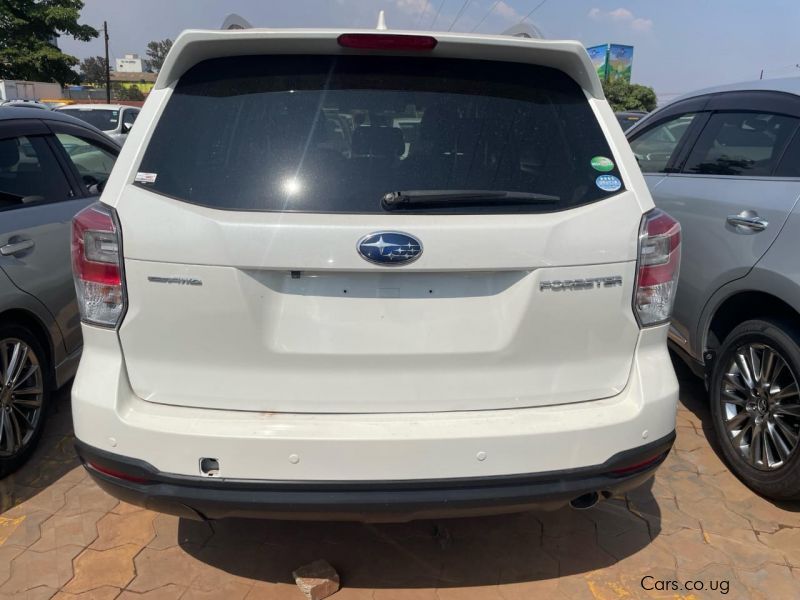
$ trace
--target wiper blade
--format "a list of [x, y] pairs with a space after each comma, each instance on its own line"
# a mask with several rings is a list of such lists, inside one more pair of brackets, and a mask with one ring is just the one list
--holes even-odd
[[382, 199], [381, 204], [385, 210], [392, 210], [418, 206], [439, 207], [458, 205], [468, 205], [554, 203], [561, 201], [559, 196], [528, 192], [493, 190], [406, 190], [386, 193]]

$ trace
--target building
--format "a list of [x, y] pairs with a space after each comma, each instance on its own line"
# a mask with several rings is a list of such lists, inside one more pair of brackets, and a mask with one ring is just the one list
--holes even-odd
[[125, 54], [124, 58], [117, 58], [115, 70], [121, 73], [141, 73], [143, 70], [143, 64], [141, 58], [136, 54]]
[[117, 71], [109, 73], [112, 84], [115, 88], [130, 88], [135, 86], [146, 95], [150, 92], [157, 78], [156, 73], [140, 72], [122, 72]]

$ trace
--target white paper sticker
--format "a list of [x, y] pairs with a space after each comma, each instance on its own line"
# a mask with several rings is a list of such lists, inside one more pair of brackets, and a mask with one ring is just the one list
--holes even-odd
[[135, 182], [144, 183], [155, 183], [157, 176], [158, 175], [154, 173], [138, 172], [135, 177]]

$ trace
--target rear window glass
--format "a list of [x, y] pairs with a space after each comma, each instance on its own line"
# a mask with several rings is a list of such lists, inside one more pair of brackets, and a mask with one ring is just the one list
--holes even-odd
[[[157, 125], [140, 166], [137, 185], [188, 202], [221, 209], [296, 212], [383, 213], [382, 198], [392, 192], [478, 192], [462, 203], [457, 193], [440, 202], [410, 204], [403, 212], [507, 213], [560, 210], [598, 200], [617, 192], [622, 185], [607, 142], [580, 86], [559, 70], [522, 64], [449, 59], [355, 56], [255, 56], [214, 59], [198, 64], [181, 77]], [[506, 199], [497, 193], [481, 197], [480, 191], [507, 191]]]
[[104, 131], [112, 131], [116, 129], [119, 121], [119, 111], [106, 109], [61, 109], [60, 112], [82, 120]]
[[720, 112], [712, 115], [688, 159], [684, 170], [689, 173], [716, 175], [747, 176], [767, 176], [771, 174], [788, 141], [795, 132], [800, 121], [792, 117], [767, 113], [746, 113]]

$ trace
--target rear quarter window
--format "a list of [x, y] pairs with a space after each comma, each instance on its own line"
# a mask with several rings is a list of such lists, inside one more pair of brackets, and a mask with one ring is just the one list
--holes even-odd
[[138, 172], [152, 174], [135, 185], [188, 202], [220, 209], [295, 212], [381, 213], [381, 198], [388, 193], [407, 190], [488, 190], [532, 193], [558, 197], [558, 202], [475, 202], [425, 208], [424, 212], [497, 213], [559, 211], [599, 200], [618, 192], [621, 175], [611, 160], [611, 151], [581, 87], [559, 70], [524, 64], [453, 59], [358, 56], [247, 56], [209, 60], [196, 65], [181, 77], [154, 131]]

